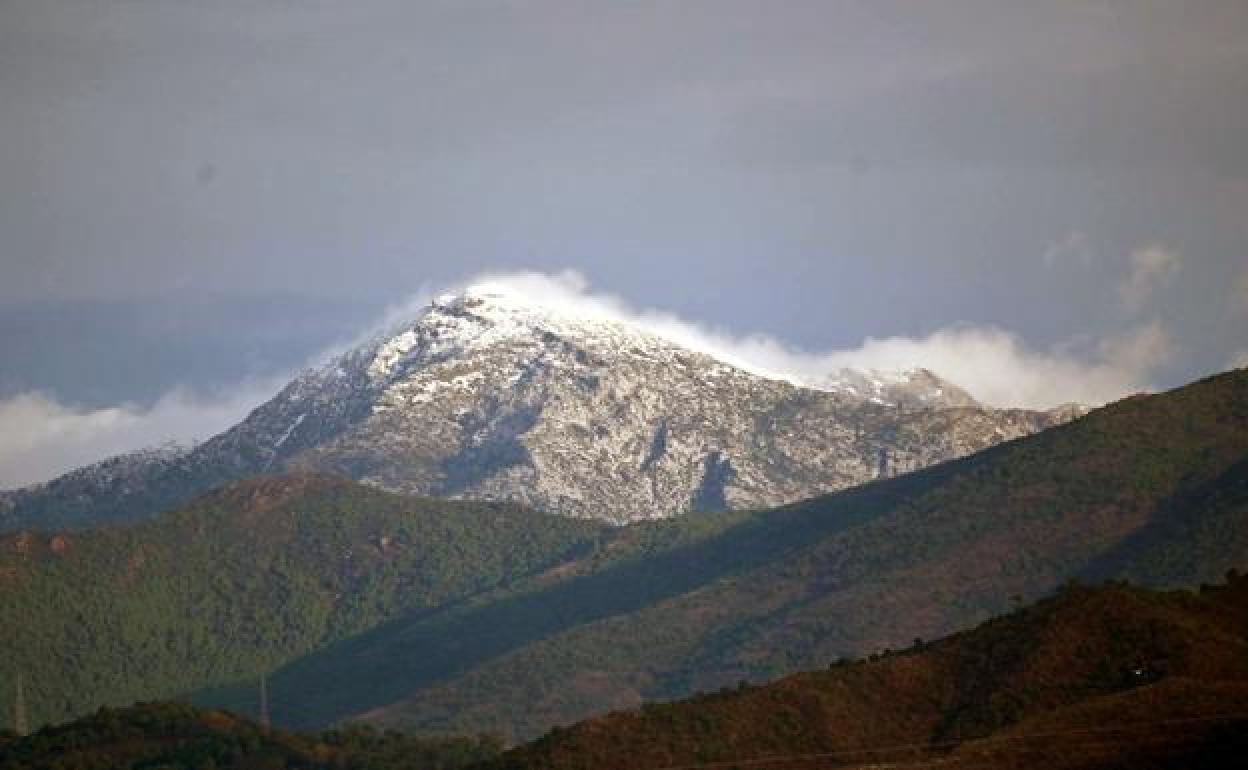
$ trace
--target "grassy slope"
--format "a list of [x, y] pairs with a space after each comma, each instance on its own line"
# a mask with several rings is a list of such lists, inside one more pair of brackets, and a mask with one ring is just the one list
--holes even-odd
[[1130, 576], [1152, 586], [1178, 586], [1213, 579], [1231, 565], [1248, 562], [1248, 495], [1242, 478], [1248, 451], [1248, 372], [1234, 372], [1158, 396], [1130, 398], [1071, 424], [926, 471], [796, 505], [749, 515], [644, 559], [583, 566], [558, 583], [421, 618], [405, 618], [351, 643], [320, 651], [276, 676], [277, 690], [302, 705], [309, 724], [362, 714], [381, 723], [427, 731], [492, 730], [518, 740], [596, 712], [824, 665], [835, 659], [945, 634], [1045, 594], [1070, 577]]
[[[333, 641], [353, 635], [400, 614], [424, 611], [543, 570], [591, 547], [600, 525], [540, 514], [513, 506], [405, 499], [332, 477], [305, 476], [244, 481], [207, 496], [188, 507], [136, 526], [57, 536], [23, 532], [0, 539], [0, 679], [7, 684], [19, 670], [24, 676], [32, 723], [61, 720], [105, 704], [121, 704], [179, 693], [256, 674]], [[0, 699], [0, 724], [11, 724], [11, 697]]]
[[[1196, 593], [1155, 593], [1123, 585], [1066, 589], [1057, 596], [952, 637], [872, 660], [796, 675], [762, 687], [745, 687], [693, 699], [598, 717], [509, 752], [496, 766], [514, 770], [600, 770], [668, 767], [711, 762], [751, 761], [770, 756], [831, 754], [822, 765], [943, 758], [942, 766], [1045, 767], [1234, 767], [1248, 741], [1248, 578], [1239, 578], [1228, 585]], [[1142, 721], [1148, 728], [1108, 729]], [[780, 762], [761, 766], [796, 767], [810, 764]], [[898, 745], [912, 746], [904, 751], [872, 751]], [[915, 749], [914, 744], [940, 746], [940, 751]], [[1230, 714], [1235, 718], [1203, 721], [1209, 716]]]

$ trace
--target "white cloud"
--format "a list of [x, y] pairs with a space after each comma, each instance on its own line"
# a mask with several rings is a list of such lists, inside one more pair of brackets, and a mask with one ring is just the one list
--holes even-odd
[[927, 368], [963, 387], [982, 402], [993, 405], [1044, 408], [1070, 402], [1097, 405], [1150, 387], [1151, 372], [1167, 360], [1172, 350], [1167, 333], [1158, 320], [1143, 324], [1118, 335], [1071, 342], [1053, 349], [1037, 349], [1012, 332], [995, 326], [953, 325], [920, 337], [867, 338], [857, 349], [805, 351], [764, 335], [734, 335], [657, 310], [635, 309], [617, 297], [592, 292], [585, 277], [573, 270], [551, 275], [536, 273], [490, 274], [466, 283], [477, 288], [495, 288], [522, 294], [551, 307], [574, 313], [636, 323], [669, 339], [757, 373], [805, 384], [815, 383], [842, 367], [888, 369]]
[[1226, 369], [1231, 369], [1248, 368], [1248, 349], [1244, 349], [1233, 353], [1227, 362]]
[[1156, 291], [1168, 284], [1179, 271], [1181, 264], [1180, 256], [1160, 245], [1155, 244], [1135, 250], [1130, 256], [1131, 270], [1118, 288], [1120, 299], [1124, 308], [1132, 314], [1141, 310]]
[[1077, 230], [1072, 230], [1062, 239], [1049, 244], [1043, 255], [1043, 260], [1046, 266], [1051, 268], [1072, 263], [1085, 267], [1089, 266], [1096, 255], [1085, 232]]
[[1068, 349], [1036, 350], [1017, 335], [996, 327], [959, 326], [942, 329], [921, 338], [868, 339], [859, 349], [828, 355], [828, 360], [850, 367], [901, 368], [921, 365], [957, 383], [982, 402], [993, 405], [1043, 408], [1069, 402], [1098, 405], [1136, 391], [1148, 389], [1149, 373], [1170, 355], [1169, 340], [1162, 326], [1155, 321], [1120, 336], [1103, 338], [1082, 353]]
[[66, 471], [122, 452], [174, 442], [185, 443], [210, 437], [238, 421], [259, 403], [276, 392], [277, 384], [268, 382], [240, 386], [229, 393], [213, 397], [197, 397], [182, 389], [171, 391], [147, 409], [126, 405], [95, 409], [87, 409], [61, 403], [54, 398], [39, 392], [24, 393], [0, 402], [0, 488], [10, 488], [49, 479]]

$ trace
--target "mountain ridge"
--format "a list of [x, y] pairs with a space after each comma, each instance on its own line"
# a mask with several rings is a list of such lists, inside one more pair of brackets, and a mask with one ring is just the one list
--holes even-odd
[[751, 508], [777, 505], [939, 462], [1076, 418], [1082, 411], [1068, 406], [1045, 412], [983, 407], [958, 387], [923, 369], [900, 373], [830, 371], [820, 383], [795, 384], [778, 375], [721, 359], [606, 315], [547, 306], [485, 285], [444, 297], [319, 367], [305, 371], [240, 423], [190, 450], [154, 457], [115, 458], [40, 485], [0, 494], [0, 530], [73, 528], [143, 518], [233, 479], [282, 470], [334, 472], [392, 491], [443, 497], [517, 502], [554, 513], [624, 522], [666, 516], [700, 508]]

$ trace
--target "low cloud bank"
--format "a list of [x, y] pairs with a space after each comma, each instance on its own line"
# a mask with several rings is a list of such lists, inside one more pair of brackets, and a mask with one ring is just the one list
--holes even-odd
[[276, 382], [242, 384], [228, 393], [210, 397], [197, 396], [181, 389], [171, 391], [148, 408], [125, 405], [95, 409], [88, 409], [65, 404], [44, 393], [28, 392], [0, 402], [0, 489], [12, 488], [49, 479], [69, 470], [121, 453], [172, 442], [187, 444], [215, 435], [243, 418], [250, 410], [277, 391]]
[[858, 348], [820, 351], [801, 350], [766, 335], [734, 335], [662, 311], [632, 308], [620, 298], [592, 291], [585, 277], [573, 270], [551, 275], [536, 273], [487, 274], [465, 284], [475, 289], [512, 292], [567, 312], [638, 324], [671, 340], [735, 364], [750, 371], [813, 386], [840, 368], [896, 370], [925, 367], [961, 386], [987, 405], [1047, 408], [1070, 402], [1097, 405], [1150, 387], [1152, 373], [1169, 359], [1173, 347], [1164, 326], [1157, 320], [1138, 323], [1115, 335], [1069, 341], [1050, 349], [1034, 348], [1018, 335], [1000, 327], [956, 324], [920, 337], [867, 338]]

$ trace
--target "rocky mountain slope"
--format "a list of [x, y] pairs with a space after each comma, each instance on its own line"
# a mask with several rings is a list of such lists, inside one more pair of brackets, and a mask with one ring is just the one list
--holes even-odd
[[623, 522], [685, 511], [773, 506], [941, 462], [1066, 421], [1080, 412], [1069, 408], [1046, 412], [985, 408], [960, 389], [925, 370], [891, 373], [841, 371], [804, 385], [745, 369], [689, 349], [640, 327], [587, 311], [546, 306], [499, 287], [485, 285], [440, 298], [409, 321], [299, 377], [231, 430], [176, 456], [111, 460], [39, 486], [0, 495], [0, 529], [82, 527], [105, 521], [132, 520], [169, 507], [225, 481], [280, 469], [332, 471], [393, 491], [455, 498], [516, 501], [551, 512]]

